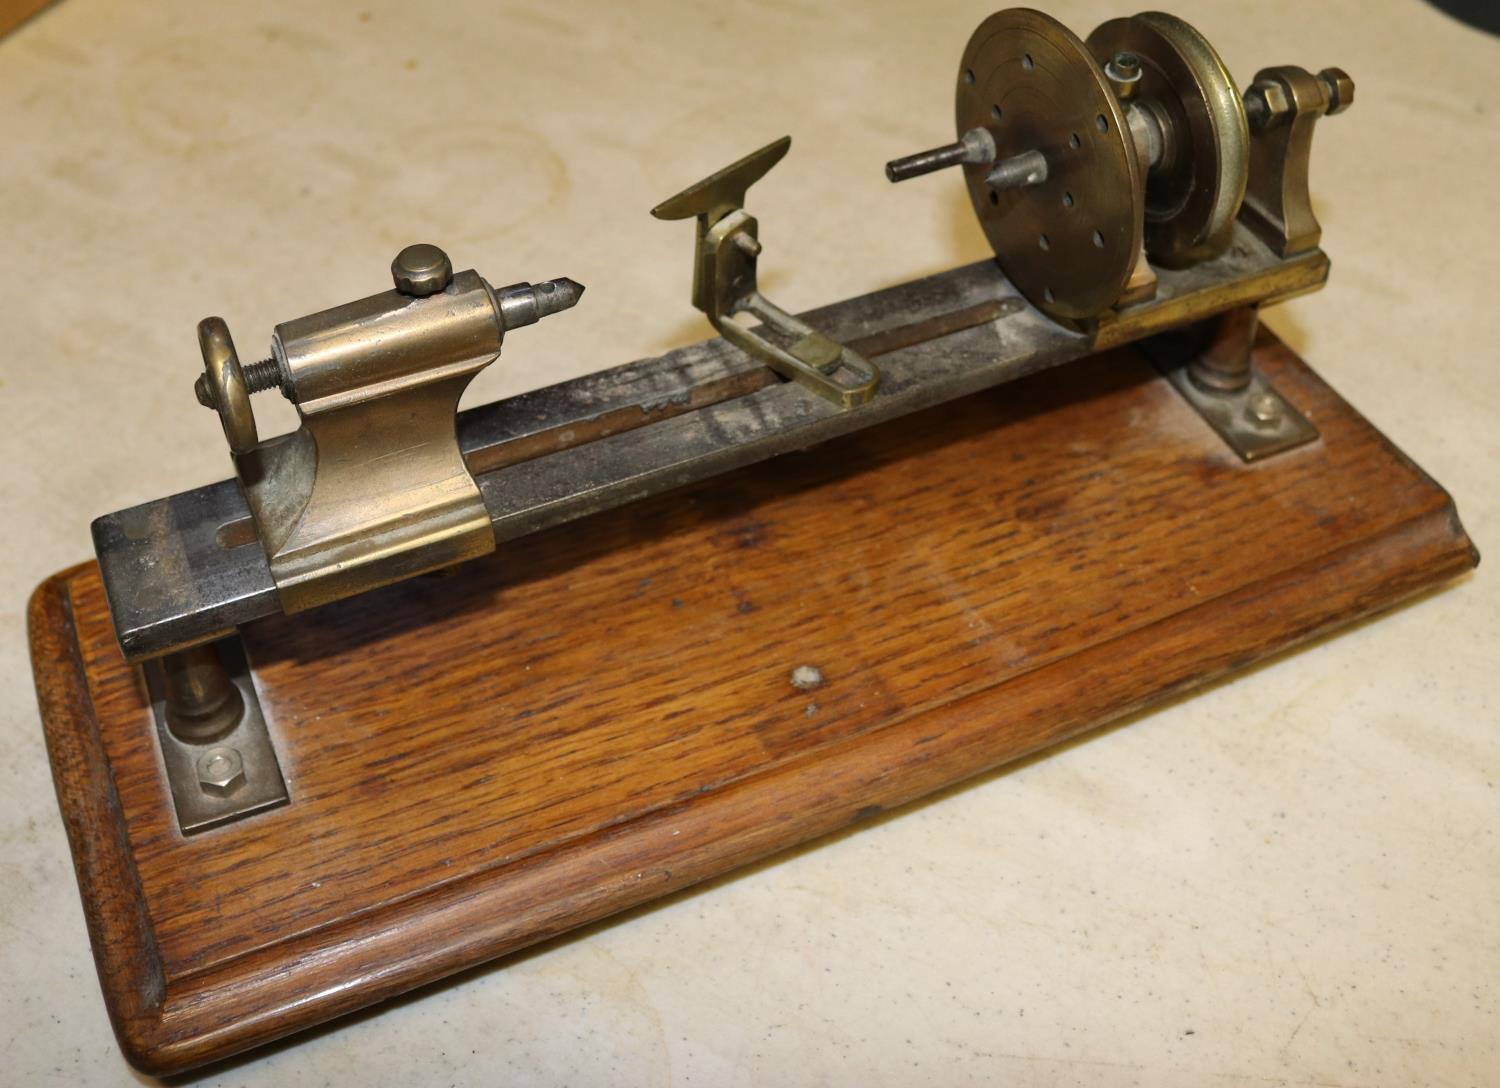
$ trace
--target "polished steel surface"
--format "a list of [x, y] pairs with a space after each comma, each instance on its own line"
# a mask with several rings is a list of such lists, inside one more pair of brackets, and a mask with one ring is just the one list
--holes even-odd
[[893, 160], [886, 164], [886, 176], [890, 182], [899, 182], [961, 164], [989, 164], [994, 162], [996, 153], [994, 139], [987, 129], [981, 127], [965, 131], [956, 142]]
[[1041, 152], [1033, 150], [1014, 155], [995, 164], [985, 179], [989, 188], [1000, 191], [1037, 185], [1047, 180], [1049, 175], [1048, 161]]

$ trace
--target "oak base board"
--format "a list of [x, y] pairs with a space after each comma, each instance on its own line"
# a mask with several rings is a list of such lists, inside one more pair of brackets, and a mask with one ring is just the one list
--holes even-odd
[[[52, 766], [106, 1001], [126, 1057], [146, 1072], [172, 1073], [238, 1053], [743, 865], [1062, 741], [1392, 605], [1472, 568], [1478, 560], [1448, 496], [1264, 329], [1254, 363], [1322, 432], [1317, 443], [1253, 465], [1242, 464], [1139, 353], [1118, 350], [729, 476], [510, 544], [450, 576], [425, 578], [293, 618], [260, 622], [242, 633], [291, 797], [289, 805], [187, 838], [177, 833], [141, 672], [119, 657], [94, 563], [59, 573], [36, 589], [29, 611], [33, 662]], [[821, 670], [821, 687], [799, 690], [790, 674], [804, 664]]]

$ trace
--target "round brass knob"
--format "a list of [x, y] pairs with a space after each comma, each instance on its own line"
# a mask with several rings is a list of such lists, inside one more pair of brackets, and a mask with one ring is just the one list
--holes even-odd
[[198, 323], [198, 338], [206, 370], [194, 388], [201, 403], [217, 410], [231, 451], [236, 454], [247, 453], [258, 444], [258, 435], [249, 400], [250, 388], [240, 364], [226, 323], [219, 317], [209, 317]]
[[396, 289], [404, 294], [415, 297], [425, 297], [444, 291], [452, 279], [453, 269], [448, 256], [437, 246], [423, 243], [408, 246], [398, 253], [390, 266]]

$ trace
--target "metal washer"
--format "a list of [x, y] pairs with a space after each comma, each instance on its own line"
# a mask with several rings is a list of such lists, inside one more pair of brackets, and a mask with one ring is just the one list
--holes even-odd
[[956, 121], [959, 134], [981, 126], [996, 140], [997, 161], [1031, 150], [1041, 151], [1048, 161], [1048, 179], [1030, 187], [997, 192], [985, 183], [989, 165], [967, 163], [963, 169], [974, 210], [1005, 274], [1031, 303], [1054, 319], [1089, 320], [1111, 307], [1122, 293], [1141, 249], [1144, 202], [1142, 176], [1121, 104], [1083, 42], [1058, 21], [1030, 9], [1011, 9], [991, 15], [978, 26], [963, 53], [956, 94]]

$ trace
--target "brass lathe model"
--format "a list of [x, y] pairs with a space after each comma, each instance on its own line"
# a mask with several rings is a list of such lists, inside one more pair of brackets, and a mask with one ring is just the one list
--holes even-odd
[[[795, 250], [795, 223], [769, 255], [746, 195], [789, 152], [788, 136], [663, 201], [656, 217], [695, 220], [691, 299], [720, 335], [700, 344], [458, 413], [461, 393], [519, 329], [578, 305], [584, 289], [568, 278], [500, 287], [426, 243], [395, 255], [392, 289], [276, 325], [265, 361], [243, 364], [223, 320], [200, 322], [197, 401], [220, 414], [236, 477], [102, 516], [92, 526], [97, 559], [40, 588], [30, 613], [38, 691], [105, 992], [126, 1053], [144, 1069], [169, 1073], [246, 1049], [760, 857], [1062, 739], [1402, 599], [1477, 560], [1444, 495], [1258, 324], [1259, 308], [1321, 287], [1329, 271], [1308, 189], [1315, 123], [1353, 104], [1355, 84], [1341, 69], [1263, 68], [1242, 92], [1202, 34], [1161, 12], [1109, 20], [1083, 39], [1043, 13], [1012, 8], [982, 21], [956, 65], [954, 142], [888, 163], [891, 182], [957, 166], [994, 259], [793, 317], [759, 292], [759, 259]], [[297, 408], [297, 430], [262, 440], [251, 395], [275, 390]], [[1245, 508], [1271, 492], [1286, 497], [1277, 522], [1246, 537]], [[1379, 515], [1343, 499], [1371, 488], [1382, 496]], [[595, 284], [585, 304], [609, 311], [609, 285]]]

